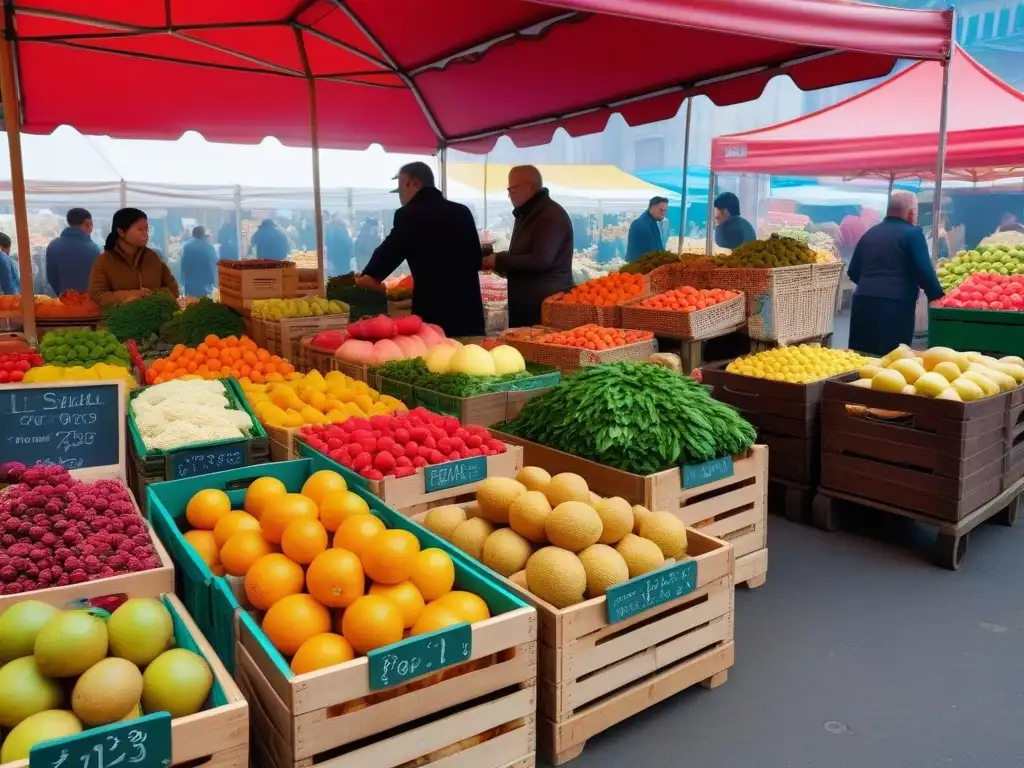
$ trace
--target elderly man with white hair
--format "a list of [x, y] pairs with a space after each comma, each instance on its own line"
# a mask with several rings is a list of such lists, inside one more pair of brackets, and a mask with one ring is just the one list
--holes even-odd
[[886, 218], [865, 233], [856, 246], [848, 270], [849, 277], [856, 286], [852, 301], [849, 347], [860, 352], [882, 356], [903, 343], [909, 345], [913, 339], [916, 304], [920, 290], [924, 290], [929, 302], [941, 298], [943, 293], [930, 257], [925, 236], [917, 224], [918, 202], [914, 194], [907, 191], [895, 191], [890, 198]]

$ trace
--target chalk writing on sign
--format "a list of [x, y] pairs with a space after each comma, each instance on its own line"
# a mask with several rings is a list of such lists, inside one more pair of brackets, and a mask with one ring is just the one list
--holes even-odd
[[482, 481], [487, 478], [487, 460], [485, 456], [467, 458], [426, 467], [424, 480], [425, 490], [428, 493]]
[[687, 595], [695, 589], [697, 580], [696, 560], [690, 559], [635, 578], [609, 588], [606, 593], [607, 611], [607, 619], [609, 623], [619, 622], [657, 606]]
[[472, 627], [465, 622], [430, 633], [409, 638], [389, 646], [371, 651], [368, 655], [370, 667], [370, 689], [375, 690], [390, 687], [429, 673], [470, 659], [472, 655]]

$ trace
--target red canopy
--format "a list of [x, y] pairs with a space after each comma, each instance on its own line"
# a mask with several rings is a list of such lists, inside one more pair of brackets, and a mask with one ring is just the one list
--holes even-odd
[[[938, 147], [938, 127], [943, 71], [940, 62], [921, 62], [866, 92], [821, 111], [778, 125], [712, 140], [712, 169], [716, 172], [784, 172], [790, 175], [869, 175], [934, 178]], [[957, 46], [951, 61], [946, 160], [946, 176], [975, 181], [1022, 175], [1024, 165], [1024, 95], [1001, 81]]]
[[63, 123], [88, 133], [137, 138], [176, 138], [189, 128], [217, 141], [255, 142], [270, 134], [287, 143], [309, 146], [308, 82], [315, 81], [320, 146], [362, 149], [375, 141], [394, 151], [433, 152], [445, 145], [472, 151], [487, 151], [504, 132], [521, 146], [547, 143], [560, 125], [573, 135], [600, 132], [614, 111], [634, 125], [671, 118], [687, 95], [703, 93], [722, 106], [756, 98], [773, 76], [785, 72], [804, 90], [880, 76], [890, 71], [897, 58], [940, 60], [948, 56], [953, 11], [920, 12], [834, 0], [315, 0], [89, 0], [5, 0], [16, 48], [24, 132], [48, 133]]

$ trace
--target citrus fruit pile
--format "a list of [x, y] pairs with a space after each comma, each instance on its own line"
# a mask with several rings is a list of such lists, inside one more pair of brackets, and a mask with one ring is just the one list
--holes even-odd
[[687, 541], [685, 524], [670, 512], [652, 512], [643, 506], [632, 506], [622, 497], [602, 498], [591, 492], [584, 478], [572, 473], [550, 474], [540, 467], [524, 467], [515, 478], [488, 478], [477, 487], [476, 501], [465, 508], [451, 504], [430, 510], [422, 520], [424, 527], [558, 609], [604, 595], [608, 588], [686, 557]]
[[273, 646], [291, 660], [291, 669], [296, 675], [339, 664], [412, 635], [428, 633], [462, 622], [474, 623], [491, 617], [484, 599], [465, 591], [453, 591], [455, 572], [451, 556], [437, 548], [421, 549], [418, 539], [409, 531], [387, 528], [362, 497], [348, 490], [343, 477], [327, 469], [310, 475], [299, 493], [289, 493], [281, 481], [269, 475], [255, 480], [246, 491], [242, 510], [232, 510], [229, 496], [217, 489], [199, 491], [188, 503], [185, 516], [193, 528], [183, 536], [215, 574], [242, 577], [249, 606], [263, 612], [262, 628]]
[[640, 302], [638, 306], [648, 308], [682, 312], [687, 313], [714, 306], [734, 298], [739, 294], [733, 291], [720, 289], [703, 289], [699, 290], [689, 285], [648, 298]]
[[561, 299], [562, 303], [575, 304], [586, 304], [600, 306], [613, 306], [638, 297], [643, 293], [644, 281], [643, 275], [618, 272], [590, 280], [575, 287], [564, 295]]
[[856, 352], [802, 344], [790, 347], [779, 347], [738, 358], [729, 363], [726, 370], [731, 373], [758, 378], [801, 384], [810, 383], [858, 369], [868, 361]]
[[260, 347], [247, 336], [221, 338], [212, 334], [205, 337], [204, 341], [194, 348], [179, 344], [175, 346], [167, 357], [155, 360], [148, 367], [146, 377], [148, 384], [159, 384], [170, 380], [192, 375], [205, 379], [228, 378], [247, 379], [259, 383], [281, 381], [296, 374], [290, 363]]
[[590, 350], [606, 350], [641, 341], [647, 341], [653, 338], [653, 333], [645, 331], [628, 330], [604, 327], [592, 324], [588, 324], [568, 331], [560, 331], [548, 334], [535, 340], [539, 343], [574, 347]]

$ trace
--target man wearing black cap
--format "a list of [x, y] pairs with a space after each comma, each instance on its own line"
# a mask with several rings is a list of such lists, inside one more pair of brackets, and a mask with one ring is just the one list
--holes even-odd
[[397, 190], [402, 206], [394, 215], [393, 229], [374, 252], [356, 285], [380, 289], [382, 281], [398, 268], [403, 261], [407, 261], [414, 281], [412, 311], [426, 322], [440, 325], [448, 337], [484, 335], [484, 320], [479, 278], [482, 253], [473, 215], [466, 206], [446, 200], [435, 186], [433, 171], [424, 162], [413, 162], [402, 167], [396, 177], [399, 183]]

